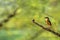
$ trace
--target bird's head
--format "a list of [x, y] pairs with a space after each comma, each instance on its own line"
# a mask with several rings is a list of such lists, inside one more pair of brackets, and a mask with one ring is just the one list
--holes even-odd
[[45, 20], [49, 20], [49, 17], [45, 17]]

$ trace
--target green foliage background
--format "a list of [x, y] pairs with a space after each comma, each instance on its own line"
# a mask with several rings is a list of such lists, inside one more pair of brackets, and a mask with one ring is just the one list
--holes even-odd
[[56, 1], [57, 5], [53, 5], [53, 4], [55, 0], [0, 0], [0, 22], [1, 22], [5, 19], [7, 18], [8, 14], [13, 14], [13, 11], [18, 7], [19, 8], [16, 13], [16, 16], [10, 19], [7, 23], [2, 23], [4, 24], [2, 28], [0, 28], [1, 29], [0, 32], [0, 40], [60, 40], [60, 38], [49, 32], [45, 30], [44, 30], [38, 26], [33, 23], [32, 20], [33, 19], [37, 20], [35, 21], [45, 26], [47, 26], [45, 22], [45, 21], [44, 17], [48, 16], [49, 17], [51, 21], [53, 26], [52, 27], [51, 29], [55, 31], [60, 33], [60, 0], [58, 0]]

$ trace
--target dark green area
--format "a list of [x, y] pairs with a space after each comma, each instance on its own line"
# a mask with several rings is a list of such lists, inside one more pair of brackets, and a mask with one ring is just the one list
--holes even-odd
[[60, 38], [55, 35], [51, 33], [46, 31], [47, 30], [44, 30], [38, 26], [33, 23], [32, 20], [33, 19], [37, 20], [35, 21], [45, 26], [47, 26], [45, 22], [45, 21], [44, 17], [48, 16], [49, 17], [51, 22], [52, 22], [52, 26], [51, 29], [55, 31], [60, 33], [60, 1], [58, 0], [54, 1], [56, 0], [1, 0], [0, 3], [0, 22], [1, 22], [5, 19], [6, 19], [9, 14], [13, 14], [13, 12], [18, 6], [18, 9], [16, 13], [16, 16], [10, 19], [7, 23], [2, 23], [4, 24], [2, 28], [0, 28], [0, 40], [60, 40]]

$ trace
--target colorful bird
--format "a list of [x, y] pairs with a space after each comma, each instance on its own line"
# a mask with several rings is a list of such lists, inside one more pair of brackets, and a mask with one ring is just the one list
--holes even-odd
[[45, 17], [46, 24], [50, 27], [51, 25], [52, 27], [51, 21], [50, 23], [49, 17]]

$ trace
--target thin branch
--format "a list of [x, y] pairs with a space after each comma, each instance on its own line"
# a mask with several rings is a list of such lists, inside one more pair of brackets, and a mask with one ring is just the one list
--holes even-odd
[[37, 22], [36, 23], [34, 19], [32, 20], [33, 22], [34, 23], [43, 29], [52, 33], [55, 35], [58, 35], [56, 36], [60, 37], [60, 34], [59, 33], [52, 30], [44, 27], [43, 25], [39, 24]]
[[16, 12], [18, 8], [16, 8], [13, 13], [14, 14], [9, 14], [7, 18], [7, 19], [4, 20], [4, 23], [8, 22], [10, 18], [14, 17], [16, 14]]
[[16, 12], [18, 8], [16, 8], [13, 13], [14, 14], [9, 14], [7, 17], [7, 19], [5, 19], [0, 23], [0, 27], [4, 26], [3, 25], [3, 23], [5, 23], [9, 21], [10, 19], [11, 18], [15, 16], [16, 14]]

